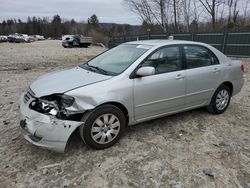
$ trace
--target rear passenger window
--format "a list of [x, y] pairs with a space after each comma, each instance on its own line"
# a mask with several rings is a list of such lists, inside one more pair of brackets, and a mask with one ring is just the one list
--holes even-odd
[[184, 46], [184, 50], [186, 57], [186, 61], [187, 69], [197, 68], [200, 67], [208, 66], [212, 65], [219, 64], [217, 57], [208, 49], [204, 47], [198, 46]]

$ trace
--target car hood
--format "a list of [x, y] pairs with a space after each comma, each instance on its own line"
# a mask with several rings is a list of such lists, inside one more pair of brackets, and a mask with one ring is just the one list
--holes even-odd
[[50, 73], [38, 78], [37, 80], [32, 83], [30, 87], [33, 92], [34, 92], [36, 97], [46, 96], [48, 95], [55, 94], [64, 93], [71, 90], [91, 84], [106, 80], [112, 78], [112, 76], [110, 76], [104, 75], [89, 71], [79, 67], [69, 69]]

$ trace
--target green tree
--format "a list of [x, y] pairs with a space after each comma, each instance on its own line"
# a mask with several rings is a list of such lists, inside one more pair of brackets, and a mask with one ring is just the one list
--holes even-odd
[[88, 19], [88, 24], [94, 27], [94, 28], [98, 28], [99, 26], [99, 19], [98, 18], [95, 14], [93, 15], [89, 18]]
[[60, 16], [58, 15], [54, 15], [52, 22], [53, 25], [53, 23], [56, 24], [60, 24], [61, 22], [62, 21]]
[[53, 18], [52, 23], [51, 21], [52, 31], [51, 36], [55, 38], [60, 38], [62, 35], [62, 20], [60, 16], [59, 15], [55, 15]]

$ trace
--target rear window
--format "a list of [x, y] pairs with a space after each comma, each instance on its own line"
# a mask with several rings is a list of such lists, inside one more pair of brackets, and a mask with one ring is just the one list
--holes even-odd
[[213, 52], [208, 49], [204, 47], [200, 46], [196, 46], [188, 45], [189, 46], [184, 46], [184, 50], [186, 58], [186, 64], [188, 69], [201, 67], [208, 66], [212, 65], [219, 64], [219, 62], [217, 58], [214, 54]]

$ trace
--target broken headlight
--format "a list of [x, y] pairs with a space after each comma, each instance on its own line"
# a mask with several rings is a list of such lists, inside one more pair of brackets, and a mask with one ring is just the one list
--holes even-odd
[[56, 116], [61, 114], [65, 114], [65, 108], [72, 106], [74, 102], [74, 98], [70, 96], [64, 95], [50, 95], [52, 96], [48, 96], [42, 97], [31, 102], [30, 104], [30, 108], [41, 113], [52, 115]]
[[50, 101], [43, 99], [39, 99], [32, 101], [30, 104], [30, 108], [41, 113], [53, 115], [57, 115], [60, 110], [58, 105], [56, 101]]

